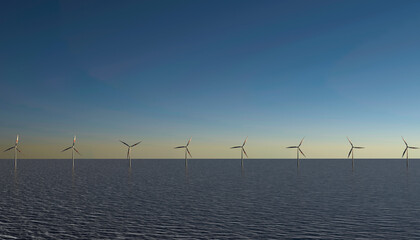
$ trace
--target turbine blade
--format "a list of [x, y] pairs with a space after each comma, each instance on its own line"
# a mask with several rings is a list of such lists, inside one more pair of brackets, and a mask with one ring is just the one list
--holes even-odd
[[242, 147], [246, 144], [248, 136], [247, 136], [243, 143]]
[[61, 151], [62, 152], [66, 151], [72, 148], [73, 147], [69, 147]]
[[401, 136], [403, 141], [404, 141], [405, 145], [408, 146], [408, 145], [404, 138]]
[[248, 159], [248, 156], [244, 148], [242, 148], [242, 150]]
[[186, 145], [186, 146], [190, 146], [189, 145], [191, 141], [192, 137], [191, 136], [189, 140]]
[[299, 144], [298, 147], [300, 147], [305, 137], [304, 137]]
[[356, 149], [364, 149], [366, 147], [353, 147]]
[[5, 150], [3, 151], [6, 152], [14, 148], [14, 146], [9, 148]]
[[120, 140], [119, 141], [128, 147], [130, 147], [128, 144]]
[[353, 148], [353, 145], [349, 138], [347, 137], [346, 137], [351, 145]]
[[298, 149], [303, 156], [306, 157], [306, 156], [300, 148], [298, 148]]
[[231, 149], [238, 148], [242, 148], [242, 146], [233, 146], [235, 147], [231, 147]]
[[190, 157], [192, 158], [192, 156], [188, 148], [186, 146], [186, 150]]
[[348, 154], [348, 159], [351, 154], [353, 149], [353, 148], [354, 147], [352, 147]]
[[402, 155], [403, 158], [405, 154], [408, 148], [409, 147], [406, 147]]
[[417, 147], [408, 147], [411, 149], [420, 149]]
[[290, 147], [285, 147], [288, 148], [298, 148], [298, 146], [288, 146]]
[[19, 135], [17, 135], [16, 142], [16, 146], [18, 143], [19, 139]]
[[175, 149], [182, 148], [186, 148], [186, 146], [177, 146], [179, 147], [175, 147]]
[[17, 148], [15, 149], [19, 152], [20, 152], [22, 151]]
[[140, 141], [134, 144], [130, 146], [133, 147], [141, 143], [143, 141]]
[[130, 150], [128, 148], [127, 155], [127, 160], [129, 158]]
[[77, 149], [76, 148], [72, 148], [80, 155], [81, 155]]

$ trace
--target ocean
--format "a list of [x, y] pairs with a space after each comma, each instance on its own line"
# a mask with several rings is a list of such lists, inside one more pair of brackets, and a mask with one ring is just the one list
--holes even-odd
[[74, 171], [70, 160], [38, 160], [21, 159], [14, 171], [13, 160], [0, 160], [0, 239], [206, 239], [420, 239], [420, 160], [411, 160], [408, 169], [403, 159], [356, 159], [353, 171], [350, 159], [302, 159], [298, 168], [294, 159], [245, 159], [243, 169], [239, 159], [189, 159], [187, 170], [182, 159], [167, 159], [133, 160], [131, 170], [127, 159], [76, 159]]

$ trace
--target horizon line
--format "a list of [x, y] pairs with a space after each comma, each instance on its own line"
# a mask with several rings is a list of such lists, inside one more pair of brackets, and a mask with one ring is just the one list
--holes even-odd
[[[132, 158], [132, 160], [185, 160], [185, 158]], [[189, 158], [189, 160], [242, 160], [239, 158]], [[127, 158], [78, 158], [74, 160], [127, 160]], [[247, 158], [243, 160], [296, 160], [296, 158]], [[70, 158], [18, 158], [21, 160], [25, 159], [26, 160], [73, 160]], [[354, 160], [404, 160], [407, 158], [358, 158]], [[299, 159], [302, 160], [351, 160], [351, 158], [302, 158], [304, 159]], [[0, 160], [13, 160], [13, 158], [0, 158]], [[410, 160], [420, 160], [420, 158], [410, 158]]]

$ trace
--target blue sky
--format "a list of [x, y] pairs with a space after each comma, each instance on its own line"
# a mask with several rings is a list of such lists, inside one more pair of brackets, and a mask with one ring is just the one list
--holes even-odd
[[[400, 136], [404, 135], [413, 145], [420, 145], [420, 114], [418, 108], [420, 49], [420, 1], [367, 1], [0, 1], [0, 26], [2, 30], [0, 41], [0, 77], [2, 84], [0, 91], [0, 146], [5, 148], [12, 144], [17, 133], [21, 135], [22, 147], [27, 158], [66, 158], [58, 151], [71, 143], [73, 134], [78, 136], [80, 147], [84, 157], [124, 157], [124, 149], [117, 143], [119, 138], [133, 143], [138, 139], [145, 141], [132, 157], [147, 158], [180, 158], [184, 154], [171, 148], [193, 138], [191, 150], [195, 158], [234, 158], [240, 154], [227, 148], [240, 143], [249, 135], [248, 150], [250, 157], [283, 158], [295, 157], [295, 153], [283, 147], [297, 143], [305, 135], [307, 157], [345, 157], [348, 150], [347, 135], [357, 142], [368, 147], [359, 157], [399, 157], [403, 149]], [[0, 157], [8, 158], [10, 154], [1, 153]], [[420, 157], [420, 152], [410, 154], [414, 157]]]

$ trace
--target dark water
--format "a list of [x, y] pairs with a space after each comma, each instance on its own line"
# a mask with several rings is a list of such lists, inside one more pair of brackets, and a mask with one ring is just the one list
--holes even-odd
[[76, 160], [76, 167], [73, 175], [70, 160], [19, 160], [18, 169], [14, 173], [12, 160], [0, 160], [0, 239], [14, 238], [103, 239], [161, 239], [165, 238], [258, 239], [407, 239], [420, 238], [420, 161], [412, 160], [407, 170], [404, 160], [357, 160], [353, 173], [350, 160], [303, 160], [298, 171], [295, 160], [246, 160], [243, 172], [239, 160], [190, 160], [186, 173], [183, 160], [133, 160], [133, 165], [130, 173], [127, 160]]

